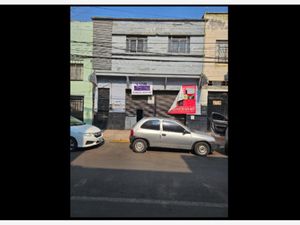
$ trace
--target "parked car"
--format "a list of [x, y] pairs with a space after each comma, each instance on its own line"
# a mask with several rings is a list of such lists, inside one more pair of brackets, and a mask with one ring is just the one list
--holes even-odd
[[147, 148], [150, 147], [173, 148], [189, 150], [193, 150], [196, 155], [205, 156], [218, 148], [218, 146], [214, 137], [210, 136], [205, 133], [197, 131], [192, 131], [188, 128], [176, 120], [160, 118], [151, 117], [149, 118], [144, 118], [137, 122], [131, 130], [130, 133], [130, 140], [131, 146], [135, 152], [140, 153], [146, 152]]
[[228, 120], [227, 116], [224, 115], [216, 112], [212, 112], [209, 119], [210, 123], [210, 127], [211, 131], [215, 133], [216, 134], [223, 136], [225, 135], [226, 130], [228, 126]]
[[218, 135], [225, 136], [225, 140], [224, 151], [227, 156], [228, 154], [228, 120], [227, 116], [224, 115], [216, 112], [212, 112], [209, 119], [210, 123], [210, 128], [213, 133]]
[[70, 118], [70, 150], [72, 151], [78, 148], [83, 148], [92, 146], [97, 145], [103, 142], [104, 140], [102, 131], [98, 128], [94, 126], [86, 124], [80, 120], [72, 116]]
[[225, 133], [225, 149], [224, 147], [225, 151], [225, 154], [228, 155], [228, 126]]

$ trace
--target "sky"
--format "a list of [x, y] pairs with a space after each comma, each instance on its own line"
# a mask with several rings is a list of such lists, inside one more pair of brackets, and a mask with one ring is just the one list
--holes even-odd
[[91, 7], [81, 6], [77, 6], [75, 7], [71, 7], [71, 20], [82, 21], [91, 21], [91, 17], [97, 16], [102, 17], [128, 18], [163, 18], [186, 19], [201, 19], [205, 12], [228, 12], [228, 7], [214, 6], [215, 7], [201, 6], [140, 6], [95, 6]]

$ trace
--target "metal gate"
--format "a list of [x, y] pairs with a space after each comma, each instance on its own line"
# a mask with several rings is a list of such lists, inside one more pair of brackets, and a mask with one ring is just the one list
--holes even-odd
[[78, 119], [83, 121], [84, 102], [84, 97], [82, 96], [70, 96], [70, 103], [71, 115], [77, 118]]
[[98, 91], [98, 110], [96, 114], [95, 115], [94, 121], [94, 125], [102, 129], [106, 129], [108, 124], [109, 108], [109, 88], [99, 88]]
[[153, 95], [154, 101], [151, 101], [150, 96], [142, 96], [136, 95], [138, 96], [131, 95], [131, 90], [127, 89], [126, 92], [126, 116], [135, 116], [138, 121], [140, 114], [138, 113], [142, 114], [142, 117], [151, 117], [172, 118], [176, 119], [180, 121], [185, 125], [185, 115], [168, 115], [168, 111], [173, 103], [179, 91], [162, 91], [164, 90], [159, 91], [157, 90], [153, 91]]

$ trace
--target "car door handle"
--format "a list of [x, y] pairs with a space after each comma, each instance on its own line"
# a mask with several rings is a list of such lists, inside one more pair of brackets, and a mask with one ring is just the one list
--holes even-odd
[[162, 136], [166, 136], [166, 134], [162, 134]]

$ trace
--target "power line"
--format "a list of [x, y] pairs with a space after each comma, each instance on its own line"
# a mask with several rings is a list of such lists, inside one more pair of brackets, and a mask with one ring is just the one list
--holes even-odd
[[[148, 61], [165, 62], [172, 62], [183, 63], [188, 62], [205, 63], [217, 63], [214, 61], [190, 61], [192, 60], [187, 61], [169, 60], [150, 59], [148, 59], [133, 58], [117, 57], [113, 57], [95, 56], [81, 55], [75, 54], [71, 54], [71, 60], [73, 56], [74, 57], [73, 60], [77, 60], [75, 59], [76, 57], [81, 58], [88, 58], [93, 59], [97, 58], [102, 59], [108, 59], [125, 60], [129, 60], [144, 61]], [[227, 61], [226, 63], [228, 63]]]
[[[95, 45], [104, 43], [121, 44], [125, 42], [121, 41], [105, 41], [97, 42], [93, 41], [91, 42], [83, 41], [71, 40], [71, 42], [78, 43], [82, 43], [91, 44]], [[191, 44], [204, 44], [202, 45], [209, 44], [215, 45], [218, 43], [216, 42], [188, 42]], [[168, 40], [167, 42], [147, 42], [147, 43], [152, 45], [159, 44], [168, 44]], [[124, 36], [133, 36], [135, 35], [130, 35], [124, 34]], [[182, 36], [190, 36], [188, 35], [179, 35]], [[173, 35], [165, 35], [168, 36], [175, 36]], [[146, 35], [140, 35], [143, 36], [148, 36]], [[175, 37], [177, 36], [176, 34]], [[226, 41], [225, 39], [224, 41]], [[224, 44], [223, 42], [222, 44]]]
[[[195, 58], [195, 57], [198, 58], [200, 57], [216, 59], [216, 57], [208, 57], [202, 56], [204, 52], [203, 51], [203, 50], [201, 51], [202, 55], [195, 56], [191, 55], [175, 55], [171, 53], [161, 53], [148, 51], [144, 52], [141, 53], [150, 53], [152, 54], [147, 56], [165, 56], [176, 57], [176, 56], [180, 57]], [[124, 48], [113, 47], [113, 46], [108, 47], [104, 45], [98, 44], [94, 44], [97, 46], [101, 46], [105, 47], [109, 49], [116, 49], [126, 51], [128, 50]], [[121, 54], [119, 53], [111, 53], [114, 54]], [[84, 43], [82, 42], [75, 42], [78, 43]], [[77, 50], [74, 48], [71, 49], [75, 50]], [[77, 49], [79, 52], [80, 50], [81, 49]], [[207, 52], [207, 49], [204, 51]], [[146, 56], [148, 55], [143, 55]], [[87, 50], [86, 52], [88, 52]], [[134, 56], [133, 54], [132, 56]]]

